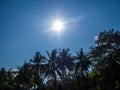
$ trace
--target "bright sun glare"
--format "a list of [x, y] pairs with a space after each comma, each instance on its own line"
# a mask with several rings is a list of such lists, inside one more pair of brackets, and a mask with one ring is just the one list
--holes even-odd
[[64, 26], [64, 25], [63, 21], [59, 20], [57, 20], [53, 22], [53, 27], [52, 25], [53, 30], [57, 32], [61, 32], [63, 30]]

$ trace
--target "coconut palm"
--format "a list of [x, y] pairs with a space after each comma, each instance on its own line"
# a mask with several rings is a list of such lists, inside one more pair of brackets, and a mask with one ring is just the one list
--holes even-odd
[[82, 47], [81, 49], [78, 53], [77, 51], [76, 62], [75, 70], [76, 78], [76, 83], [78, 90], [81, 89], [82, 90], [86, 90], [88, 86], [87, 86], [89, 82], [89, 80], [87, 76], [88, 76], [89, 66], [91, 63], [87, 57], [88, 56], [84, 53]]
[[89, 69], [89, 67], [91, 63], [88, 59], [86, 54], [84, 53], [82, 47], [81, 49], [78, 53], [77, 51], [76, 61], [77, 59], [76, 63], [77, 61], [76, 66], [76, 72], [79, 72], [81, 75], [82, 76], [86, 75], [88, 73]]
[[46, 58], [46, 59], [48, 63], [46, 64], [46, 68], [45, 73], [46, 71], [45, 77], [48, 77], [46, 76], [53, 78], [54, 82], [53, 86], [54, 84], [54, 90], [56, 90], [57, 81], [58, 77], [61, 77], [61, 72], [59, 70], [57, 60], [58, 62], [58, 53], [56, 49], [54, 49], [51, 53], [51, 54], [47, 51], [48, 58]]
[[[59, 54], [60, 52], [59, 57], [59, 67], [62, 72], [63, 77], [66, 78], [64, 77], [70, 78], [70, 71], [71, 73], [73, 70], [74, 64], [73, 60], [75, 59], [71, 56], [70, 51], [70, 49], [66, 48], [68, 49], [64, 49], [60, 50], [59, 48]], [[67, 77], [68, 75], [69, 77]]]
[[34, 80], [32, 76], [31, 68], [32, 68], [30, 64], [31, 63], [27, 63], [25, 62], [23, 66], [19, 67], [18, 66], [18, 71], [16, 75], [18, 75], [16, 77], [16, 81], [17, 87], [15, 88], [20, 89], [29, 89], [33, 87], [34, 85]]
[[42, 89], [43, 87], [43, 81], [41, 76], [43, 75], [41, 74], [43, 71], [44, 67], [43, 62], [44, 64], [45, 57], [40, 54], [40, 52], [36, 52], [35, 55], [34, 59], [32, 59], [30, 60], [32, 68], [32, 73], [34, 77], [35, 83], [37, 86], [35, 86], [39, 89]]
[[69, 90], [69, 88], [71, 84], [69, 83], [71, 83], [71, 79], [73, 79], [73, 72], [74, 62], [73, 61], [74, 59], [70, 52], [70, 49], [66, 48], [68, 49], [61, 49], [63, 50], [59, 49], [59, 59], [58, 64], [60, 71], [61, 69], [62, 75], [62, 81], [64, 89], [65, 90]]

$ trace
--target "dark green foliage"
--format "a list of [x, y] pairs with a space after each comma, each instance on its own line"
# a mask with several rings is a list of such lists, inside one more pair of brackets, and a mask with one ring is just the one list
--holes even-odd
[[77, 52], [75, 56], [74, 56], [70, 53], [70, 49], [55, 49], [50, 52], [47, 51], [47, 56], [40, 55], [40, 51], [35, 53], [35, 57], [28, 62], [26, 62], [20, 67], [16, 70], [11, 69], [7, 70], [3, 68], [0, 69], [0, 90], [120, 90], [120, 33], [119, 31], [115, 31], [112, 29], [113, 30], [105, 31], [101, 32], [97, 37], [98, 37], [95, 42], [95, 46], [92, 46], [91, 50], [87, 53], [84, 53], [83, 49], [81, 49]]
[[120, 87], [120, 70], [119, 72], [120, 68], [120, 32], [116, 31], [116, 33], [113, 29], [111, 30], [102, 32], [98, 35], [98, 39], [96, 41], [96, 46], [93, 48], [92, 48], [90, 53], [93, 61], [95, 62], [94, 68], [92, 72], [92, 75], [94, 72], [95, 76], [95, 77], [99, 77], [95, 79], [96, 81], [97, 87], [98, 85], [101, 90], [118, 90]]
[[11, 70], [11, 69], [7, 71], [5, 68], [1, 68], [0, 71], [0, 90], [14, 90], [15, 88], [15, 83], [14, 78], [15, 78], [12, 73]]
[[16, 73], [18, 73], [15, 79], [16, 81], [16, 88], [23, 89], [29, 89], [34, 86], [34, 80], [32, 75], [31, 68], [32, 68], [30, 63], [26, 63], [26, 61], [23, 66], [19, 67], [18, 68], [18, 72]]

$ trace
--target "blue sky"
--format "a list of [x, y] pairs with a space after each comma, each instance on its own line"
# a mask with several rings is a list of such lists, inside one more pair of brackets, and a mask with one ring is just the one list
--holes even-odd
[[[120, 0], [0, 0], [0, 67], [11, 68], [15, 68], [18, 66], [22, 65], [25, 61], [29, 61], [29, 59], [33, 58], [34, 54], [36, 51], [40, 51], [44, 56], [47, 49], [48, 50], [50, 51], [55, 48], [70, 48], [72, 53], [74, 53], [80, 49], [82, 47], [85, 51], [89, 51], [89, 47], [93, 45], [94, 45], [94, 36], [98, 34], [100, 32], [104, 30], [108, 30], [112, 28], [119, 31], [120, 29]], [[65, 21], [63, 22], [67, 22], [67, 23], [64, 30], [62, 34], [58, 37], [56, 33], [50, 30], [50, 26], [52, 23], [52, 21], [56, 19], [57, 15]]]

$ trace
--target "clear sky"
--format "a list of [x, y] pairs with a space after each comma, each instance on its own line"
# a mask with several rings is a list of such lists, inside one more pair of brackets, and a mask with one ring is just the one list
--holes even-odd
[[[100, 32], [104, 30], [108, 30], [112, 28], [119, 31], [120, 29], [120, 0], [0, 0], [0, 67], [11, 68], [15, 68], [18, 66], [22, 65], [25, 61], [29, 61], [29, 59], [33, 58], [34, 54], [36, 51], [40, 51], [44, 56], [47, 49], [48, 50], [50, 51], [55, 48], [70, 48], [72, 53], [74, 53], [80, 49], [82, 47], [85, 51], [89, 51], [89, 47], [94, 44], [94, 36], [98, 34]], [[50, 26], [52, 25], [52, 21], [56, 20], [54, 19], [58, 16], [66, 23], [64, 31], [58, 36], [56, 33], [50, 30]]]

